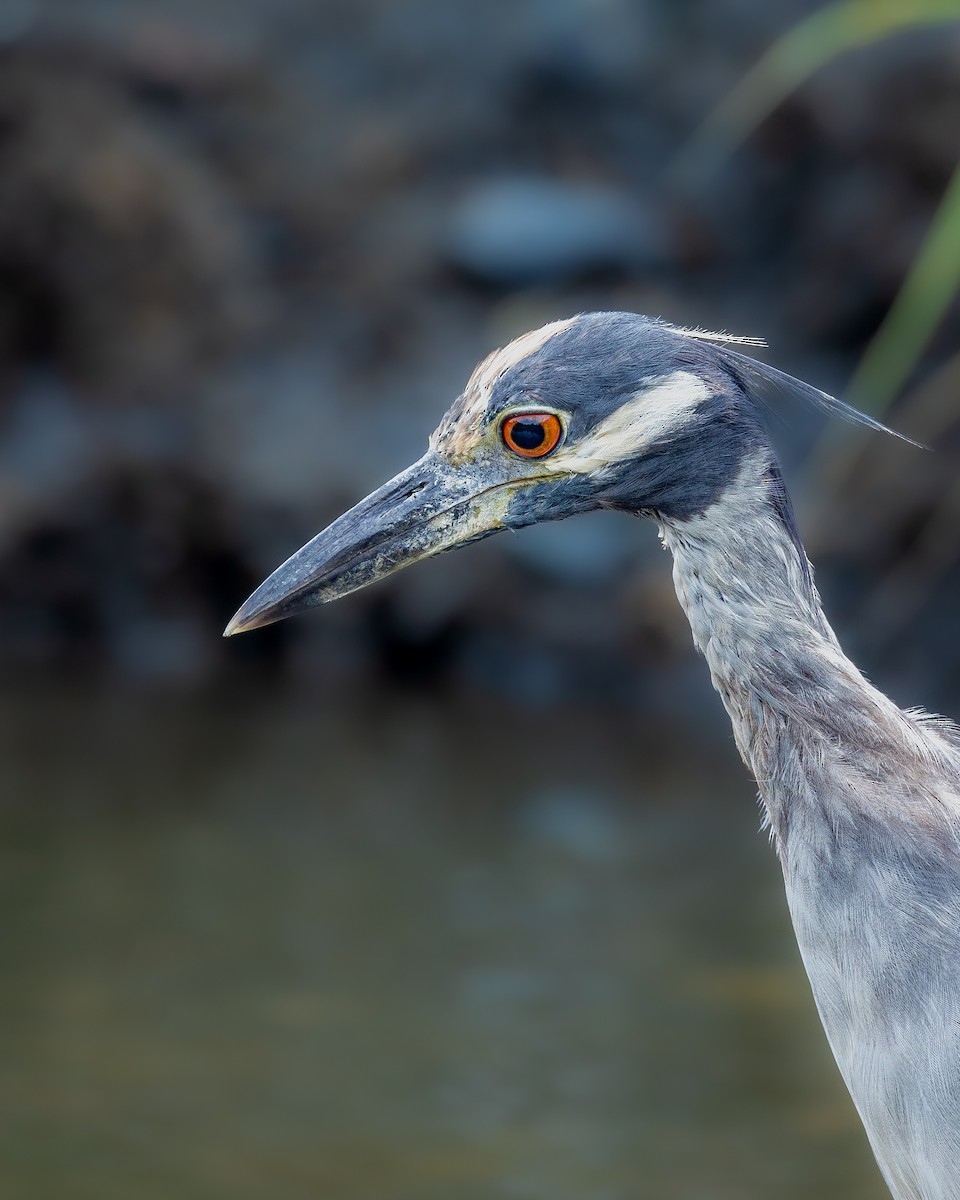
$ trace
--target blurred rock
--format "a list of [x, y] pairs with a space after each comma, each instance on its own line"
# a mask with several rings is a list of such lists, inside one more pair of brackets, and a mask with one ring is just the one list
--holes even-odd
[[[495, 539], [306, 619], [223, 645], [219, 630], [249, 588], [324, 521], [421, 453], [426, 436], [482, 354], [528, 328], [576, 311], [620, 307], [769, 337], [773, 360], [818, 383], [843, 382], [901, 282], [960, 152], [960, 92], [954, 54], [941, 36], [890, 42], [838, 60], [795, 93], [717, 172], [700, 174], [683, 196], [667, 194], [662, 169], [706, 112], [809, 4], [733, 0], [683, 7], [656, 0], [493, 0], [488, 4], [231, 0], [229, 22], [217, 7], [89, 0], [53, 5], [18, 0], [0, 12], [0, 59], [0, 664], [91, 670], [156, 684], [214, 679], [256, 657], [293, 667], [277, 650], [294, 638], [303, 673], [481, 688], [547, 708], [561, 699], [700, 714], [691, 697], [713, 704], [651, 527], [607, 514]], [[859, 463], [841, 488], [814, 467], [805, 485], [791, 447], [810, 443], [805, 415], [782, 410], [790, 487], [821, 498], [835, 541], [820, 583], [843, 578], [842, 604], [853, 615], [881, 571], [884, 614], [909, 612], [937, 674], [960, 587], [945, 496], [956, 474], [956, 388], [950, 381], [927, 406], [941, 432], [937, 455]], [[947, 314], [928, 364], [956, 347], [960, 309]]]
[[47, 521], [76, 494], [97, 485], [119, 467], [147, 472], [158, 466], [182, 464], [191, 439], [189, 414], [178, 408], [136, 401], [115, 409], [92, 403], [85, 392], [69, 384], [57, 370], [36, 368], [22, 372], [0, 415], [0, 546], [8, 547], [33, 526]]
[[334, 435], [341, 426], [331, 420], [343, 398], [344, 386], [334, 373], [329, 355], [290, 351], [280, 355], [264, 354], [239, 360], [221, 374], [207, 393], [196, 417], [197, 437], [193, 449], [198, 465], [213, 471], [228, 490], [263, 505], [278, 505], [310, 511], [325, 497], [349, 493], [356, 471]]
[[157, 386], [225, 351], [254, 328], [262, 299], [241, 216], [223, 181], [210, 164], [150, 117], [102, 62], [58, 48], [46, 49], [6, 49], [0, 57], [0, 361], [7, 364], [54, 359], [65, 372], [97, 387]]
[[582, 98], [592, 92], [607, 90], [632, 90], [643, 72], [649, 69], [662, 47], [661, 13], [656, 3], [632, 0], [532, 0], [518, 14], [518, 38], [526, 53], [527, 71], [538, 77], [540, 86], [555, 93], [562, 91]]
[[79, 668], [96, 667], [139, 682], [195, 684], [209, 677], [226, 654], [220, 635], [225, 618], [257, 579], [259, 567], [250, 563], [243, 533], [246, 514], [241, 504], [230, 505], [203, 482], [178, 469], [141, 467], [109, 470], [71, 490], [62, 506], [38, 516], [7, 548], [0, 583], [0, 661], [8, 672], [20, 668], [43, 668], [67, 674]]
[[670, 256], [670, 238], [663, 222], [652, 208], [629, 201], [611, 187], [533, 177], [513, 177], [482, 183], [467, 193], [453, 212], [446, 240], [446, 253], [453, 265], [482, 281], [505, 288], [560, 283], [607, 271], [628, 272], [664, 263]]
[[32, 371], [26, 376], [9, 400], [0, 425], [0, 492], [4, 496], [0, 515], [0, 536], [5, 540], [84, 481], [101, 466], [103, 449], [96, 421], [90, 419], [90, 410], [79, 395], [72, 390], [53, 372]]

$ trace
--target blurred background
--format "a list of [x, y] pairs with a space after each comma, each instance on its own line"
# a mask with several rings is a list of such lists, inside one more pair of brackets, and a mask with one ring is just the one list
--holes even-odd
[[259, 579], [328, 520], [415, 457], [478, 359], [522, 331], [579, 310], [623, 308], [768, 339], [771, 362], [858, 403], [934, 449], [925, 453], [784, 402], [771, 419], [828, 610], [848, 651], [897, 701], [960, 714], [960, 356], [960, 224], [950, 186], [960, 155], [960, 5], [934, 0], [818, 7], [803, 0], [405, 0], [0, 0], [0, 1093], [0, 1192], [12, 1198], [507, 1200], [705, 1200], [882, 1195], [880, 1181], [819, 1029], [746, 773], [677, 603], [653, 527], [606, 513], [491, 541], [281, 626], [223, 643], [220, 629]]

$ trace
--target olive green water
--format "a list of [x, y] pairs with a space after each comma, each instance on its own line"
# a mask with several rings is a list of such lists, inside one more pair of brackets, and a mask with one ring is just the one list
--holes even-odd
[[820, 1033], [791, 937], [775, 861], [758, 829], [749, 782], [727, 743], [696, 748], [596, 713], [522, 715], [498, 705], [431, 707], [402, 696], [336, 705], [317, 697], [276, 705], [237, 699], [192, 706], [40, 696], [5, 700], [2, 706], [0, 1193], [6, 1200], [297, 1200], [322, 1196], [342, 1200], [634, 1200], [791, 1200], [818, 1194], [858, 1200], [885, 1194]]

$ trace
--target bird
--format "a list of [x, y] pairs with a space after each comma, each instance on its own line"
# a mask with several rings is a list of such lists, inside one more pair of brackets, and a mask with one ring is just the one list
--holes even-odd
[[960, 729], [945, 718], [899, 707], [869, 682], [843, 651], [824, 613], [768, 428], [772, 391], [789, 393], [881, 430], [882, 424], [736, 347], [758, 343], [629, 313], [597, 312], [560, 319], [521, 336], [481, 361], [431, 437], [424, 457], [370, 494], [291, 556], [241, 605], [224, 635], [251, 630], [364, 587], [407, 565], [499, 532], [602, 508], [654, 518], [672, 558], [676, 593], [730, 720], [739, 752], [756, 783], [763, 818], [778, 856], [797, 942], [826, 1036], [889, 1190], [897, 1200], [960, 1199]]

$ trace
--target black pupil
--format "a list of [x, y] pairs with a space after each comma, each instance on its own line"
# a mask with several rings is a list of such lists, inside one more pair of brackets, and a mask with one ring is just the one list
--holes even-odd
[[546, 437], [546, 432], [542, 423], [531, 421], [519, 421], [512, 426], [511, 433], [511, 439], [518, 448], [525, 450], [535, 450], [542, 445]]

